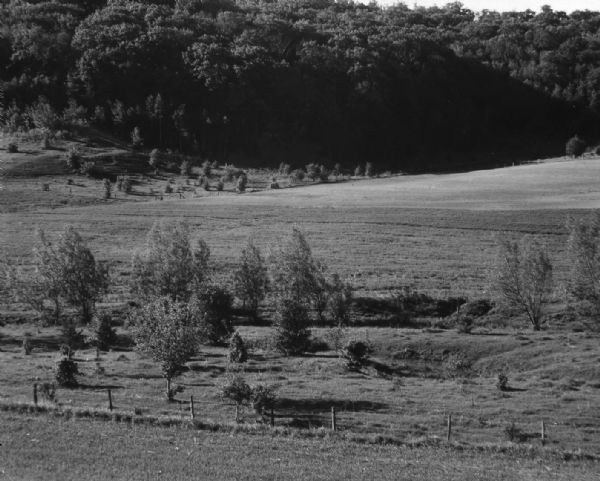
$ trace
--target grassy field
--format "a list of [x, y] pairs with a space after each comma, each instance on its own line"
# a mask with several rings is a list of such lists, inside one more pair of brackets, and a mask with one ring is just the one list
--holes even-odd
[[[5, 172], [0, 191], [0, 244], [6, 257], [28, 259], [36, 226], [54, 234], [70, 223], [88, 240], [97, 258], [112, 262], [113, 287], [100, 308], [115, 308], [126, 303], [130, 258], [155, 220], [184, 218], [210, 246], [217, 276], [228, 277], [249, 235], [267, 252], [296, 223], [303, 228], [316, 256], [325, 261], [330, 269], [350, 278], [359, 296], [385, 297], [405, 285], [438, 296], [488, 297], [488, 274], [499, 236], [534, 235], [549, 246], [558, 282], [554, 311], [562, 309], [561, 281], [566, 278], [565, 221], [569, 215], [586, 216], [600, 206], [600, 159], [590, 157], [574, 161], [562, 159], [501, 169], [446, 175], [399, 176], [365, 180], [351, 180], [280, 190], [263, 190], [269, 180], [265, 172], [249, 172], [253, 193], [200, 191], [175, 174], [169, 176], [182, 192], [158, 199], [158, 191], [168, 177], [135, 174], [137, 194], [102, 201], [100, 181], [66, 174], [51, 167], [58, 157], [32, 153], [0, 159]], [[545, 331], [532, 334], [524, 323], [517, 328], [478, 328], [473, 336], [433, 329], [352, 328], [346, 334], [347, 338], [369, 339], [375, 348], [374, 361], [362, 373], [348, 372], [334, 351], [326, 350], [298, 358], [282, 358], [265, 348], [270, 327], [241, 326], [252, 353], [243, 373], [250, 383], [263, 382], [277, 387], [276, 425], [312, 429], [328, 426], [330, 407], [336, 406], [340, 431], [412, 441], [437, 442], [445, 436], [447, 414], [453, 415], [453, 439], [460, 447], [507, 443], [506, 428], [514, 422], [524, 443], [538, 446], [541, 420], [547, 422], [549, 450], [578, 450], [600, 454], [600, 344], [598, 335], [579, 332], [553, 319]], [[3, 413], [1, 473], [9, 479], [95, 479], [116, 478], [153, 479], [159, 472], [174, 479], [188, 479], [191, 473], [223, 479], [284, 479], [293, 475], [299, 479], [594, 479], [598, 466], [581, 462], [564, 465], [555, 460], [515, 458], [505, 455], [445, 449], [362, 446], [330, 440], [273, 439], [269, 437], [194, 433], [186, 431], [51, 419]], [[159, 368], [125, 343], [96, 360], [93, 350], [77, 351], [76, 358], [82, 372], [79, 388], [58, 390], [58, 404], [64, 408], [105, 409], [109, 387], [118, 410], [156, 416], [189, 417], [188, 397], [194, 396], [199, 417], [216, 423], [232, 423], [234, 408], [220, 400], [217, 388], [228, 368], [224, 348], [204, 348], [177, 382], [184, 390], [174, 403], [166, 403]], [[51, 381], [61, 335], [56, 328], [41, 328], [28, 322], [0, 327], [0, 403], [30, 402], [33, 382]], [[0, 312], [10, 320], [28, 319], [21, 306], [5, 303]], [[498, 372], [508, 373], [510, 390], [501, 393], [495, 386]], [[34, 346], [33, 355], [23, 355], [19, 342], [29, 333]], [[258, 417], [248, 409], [243, 414], [244, 422], [253, 425]], [[314, 329], [314, 336], [328, 340], [327, 329]], [[41, 191], [41, 183], [50, 183], [50, 192]], [[236, 460], [223, 465], [224, 457]]]
[[463, 451], [440, 449], [361, 445], [350, 442], [255, 436], [195, 432], [186, 430], [124, 425], [80, 420], [74, 421], [34, 416], [24, 423], [21, 416], [2, 413], [0, 417], [3, 427], [0, 438], [2, 456], [0, 460], [0, 479], [33, 481], [50, 479], [73, 480], [100, 480], [111, 479], [136, 480], [159, 479], [179, 480], [188, 479], [251, 480], [362, 480], [366, 479], [423, 481], [435, 479], [454, 480], [575, 480], [584, 481], [597, 479], [598, 462], [566, 462], [552, 457], [535, 459], [491, 452]]

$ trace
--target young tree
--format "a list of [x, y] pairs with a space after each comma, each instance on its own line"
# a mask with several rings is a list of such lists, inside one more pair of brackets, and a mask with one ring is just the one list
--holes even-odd
[[574, 158], [579, 157], [584, 154], [587, 145], [585, 141], [581, 139], [578, 135], [573, 136], [575, 137], [570, 138], [566, 144], [565, 149], [566, 155]]
[[252, 388], [249, 386], [241, 375], [236, 374], [234, 375], [229, 375], [224, 381], [221, 386], [221, 396], [225, 399], [233, 401], [236, 407], [235, 421], [239, 423], [239, 411], [241, 406], [249, 403], [252, 397]]
[[97, 263], [92, 253], [78, 232], [71, 226], [67, 226], [59, 238], [56, 247], [56, 254], [62, 277], [62, 294], [68, 303], [79, 308], [81, 322], [87, 324], [92, 318], [96, 302], [108, 287], [108, 269], [104, 265]]
[[234, 292], [243, 302], [255, 321], [258, 317], [258, 308], [261, 301], [265, 298], [268, 288], [268, 277], [266, 265], [261, 255], [260, 249], [249, 239], [246, 246], [242, 250], [238, 268], [234, 275]]
[[197, 330], [195, 324], [196, 313], [188, 304], [175, 301], [168, 297], [160, 297], [142, 307], [134, 316], [133, 334], [138, 349], [151, 356], [153, 360], [160, 363], [161, 371], [167, 382], [166, 387], [167, 400], [173, 400], [174, 392], [171, 386], [172, 379], [181, 373], [186, 362], [195, 354], [197, 347]]
[[348, 325], [350, 321], [351, 308], [353, 293], [353, 287], [348, 283], [343, 281], [338, 274], [333, 274], [332, 278], [328, 286], [328, 301], [327, 308], [329, 316], [332, 322], [339, 327]]
[[189, 225], [183, 221], [171, 222], [160, 221], [154, 224], [147, 236], [144, 248], [134, 254], [132, 262], [132, 273], [131, 280], [133, 292], [143, 299], [159, 296], [168, 296], [173, 300], [180, 300], [187, 301], [193, 293], [198, 291], [206, 277], [209, 255], [209, 248], [203, 240], [199, 240], [193, 248]]
[[544, 321], [543, 314], [543, 308], [552, 292], [552, 266], [545, 249], [530, 238], [524, 237], [520, 243], [507, 240], [501, 242], [499, 255], [495, 273], [494, 286], [501, 300], [525, 313], [532, 325], [534, 330], [539, 330]]
[[600, 214], [596, 213], [595, 217], [587, 223], [582, 219], [577, 219], [570, 218], [567, 223], [569, 234], [567, 246], [570, 266], [570, 278], [568, 284], [568, 291], [576, 300], [588, 302], [593, 306], [596, 313], [600, 312]]
[[309, 322], [309, 310], [315, 298], [316, 288], [321, 285], [320, 278], [321, 270], [318, 263], [314, 259], [310, 248], [302, 232], [298, 227], [294, 227], [291, 234], [273, 254], [271, 259], [272, 269], [272, 283], [275, 300], [276, 316], [276, 326], [275, 343], [279, 350], [287, 354], [299, 354], [305, 351], [308, 346], [310, 331], [307, 327]]
[[228, 339], [233, 332], [232, 317], [232, 308], [233, 300], [232, 296], [228, 290], [222, 287], [215, 285], [209, 284], [203, 286], [197, 298], [191, 300], [190, 304], [199, 314], [197, 318], [200, 340], [206, 343], [214, 345], [223, 343]]

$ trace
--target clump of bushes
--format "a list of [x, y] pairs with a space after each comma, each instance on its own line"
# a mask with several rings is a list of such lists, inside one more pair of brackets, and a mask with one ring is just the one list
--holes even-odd
[[498, 390], [502, 391], [506, 391], [508, 388], [508, 376], [503, 372], [502, 372], [498, 374], [497, 379], [496, 386]]
[[351, 341], [344, 346], [341, 354], [346, 363], [347, 368], [352, 371], [358, 371], [367, 365], [372, 351], [372, 349], [369, 343], [361, 341]]
[[18, 151], [18, 144], [15, 142], [10, 142], [7, 146], [7, 152], [10, 153], [17, 153]]
[[587, 146], [586, 142], [577, 135], [569, 139], [566, 145], [565, 149], [568, 156], [573, 157], [580, 157], [584, 153]]
[[291, 172], [290, 176], [290, 180], [293, 182], [301, 182], [305, 179], [305, 174], [304, 170], [300, 169], [296, 169]]
[[64, 357], [59, 360], [56, 366], [55, 373], [55, 377], [58, 384], [63, 387], [72, 387], [77, 386], [78, 383], [75, 375], [79, 374], [78, 367], [75, 361], [74, 361], [68, 357]]
[[228, 361], [231, 363], [243, 363], [247, 361], [248, 357], [247, 351], [242, 338], [238, 332], [236, 331], [232, 336], [229, 343]]

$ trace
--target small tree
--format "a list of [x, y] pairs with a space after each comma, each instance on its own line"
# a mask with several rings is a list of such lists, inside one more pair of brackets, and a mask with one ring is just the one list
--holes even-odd
[[183, 176], [190, 176], [192, 171], [192, 167], [191, 163], [187, 160], [183, 160], [181, 164], [180, 165], [180, 174]]
[[276, 302], [275, 307], [276, 313], [274, 338], [273, 339], [274, 347], [282, 353], [288, 356], [293, 355], [299, 355], [305, 352], [309, 348], [311, 333], [308, 328], [309, 320], [308, 312], [305, 305], [292, 298], [280, 297]]
[[350, 320], [351, 309], [353, 294], [353, 287], [348, 283], [343, 281], [338, 274], [333, 274], [332, 279], [328, 286], [328, 301], [327, 308], [329, 317], [334, 324], [341, 327], [349, 324]]
[[241, 375], [237, 374], [228, 376], [227, 378], [221, 386], [221, 396], [225, 399], [231, 400], [235, 403], [236, 409], [235, 419], [236, 423], [239, 422], [239, 412], [240, 408], [251, 400], [252, 394], [252, 389], [246, 382]]
[[258, 247], [249, 239], [246, 246], [243, 248], [237, 269], [234, 275], [234, 291], [238, 298], [242, 300], [254, 320], [258, 319], [258, 308], [261, 301], [265, 298], [268, 288], [268, 278], [267, 269]]
[[365, 166], [365, 176], [369, 177], [373, 177], [375, 175], [373, 163], [371, 162], [367, 162]]
[[78, 232], [71, 226], [67, 226], [59, 238], [56, 247], [56, 254], [63, 281], [61, 287], [62, 293], [68, 303], [79, 308], [82, 323], [87, 324], [91, 320], [96, 302], [108, 287], [108, 269], [103, 265], [97, 263], [92, 253]]
[[351, 341], [342, 349], [342, 357], [346, 360], [346, 365], [349, 370], [358, 371], [367, 365], [372, 349], [370, 345], [366, 342], [360, 341]]
[[212, 166], [210, 160], [206, 160], [202, 163], [201, 167], [201, 171], [203, 176], [208, 178], [211, 176], [212, 170]]
[[166, 389], [167, 400], [173, 400], [174, 392], [171, 386], [172, 379], [181, 373], [186, 362], [195, 354], [197, 346], [197, 331], [194, 318], [196, 313], [187, 304], [174, 301], [168, 297], [161, 297], [141, 308], [134, 316], [133, 334], [138, 349], [151, 356], [153, 360], [160, 363], [161, 371], [167, 382]]
[[60, 386], [67, 387], [74, 387], [78, 384], [76, 376], [79, 373], [77, 363], [68, 357], [63, 357], [57, 362], [55, 370], [55, 377], [57, 382]]
[[244, 172], [237, 178], [236, 190], [241, 193], [241, 192], [245, 192], [247, 186], [248, 178], [247, 180], [247, 176]]
[[115, 331], [112, 326], [112, 320], [110, 315], [105, 314], [96, 318], [93, 323], [94, 337], [94, 341], [98, 349], [104, 351], [108, 351], [112, 345], [116, 342], [117, 336]]
[[161, 161], [161, 154], [159, 150], [155, 148], [150, 152], [148, 161], [149, 165], [152, 169], [156, 170], [159, 168]]
[[205, 279], [208, 266], [209, 249], [204, 241], [198, 240], [194, 248], [191, 238], [190, 229], [187, 223], [180, 221], [176, 222], [156, 222], [147, 235], [145, 246], [134, 254], [132, 264], [131, 285], [134, 293], [144, 299], [157, 296], [168, 296], [172, 299], [187, 301], [193, 293], [199, 290]]
[[565, 150], [567, 155], [571, 157], [580, 157], [585, 151], [587, 145], [585, 141], [581, 139], [578, 135], [573, 136], [575, 137], [570, 138], [566, 144]]
[[306, 165], [306, 174], [309, 179], [313, 181], [317, 180], [319, 178], [320, 170], [318, 165], [314, 163], [309, 163], [311, 164]]
[[140, 128], [136, 126], [132, 131], [130, 135], [132, 148], [133, 148], [137, 150], [141, 149], [143, 145], [143, 139], [142, 137]]
[[354, 175], [355, 177], [359, 177], [363, 175], [363, 170], [362, 166], [358, 165], [355, 169], [354, 171]]
[[600, 312], [600, 214], [596, 213], [593, 219], [587, 222], [582, 219], [576, 219], [570, 218], [567, 223], [569, 234], [567, 245], [570, 269], [570, 277], [568, 283], [568, 291], [576, 300], [590, 303], [593, 307], [596, 314]]
[[509, 241], [501, 242], [499, 255], [495, 273], [494, 286], [501, 300], [525, 313], [532, 325], [534, 330], [539, 330], [544, 321], [543, 314], [543, 308], [552, 292], [552, 266], [548, 257], [546, 250], [530, 238], [524, 237], [520, 243]]
[[245, 363], [248, 358], [247, 351], [241, 336], [237, 330], [231, 337], [229, 343], [228, 361], [231, 363]]

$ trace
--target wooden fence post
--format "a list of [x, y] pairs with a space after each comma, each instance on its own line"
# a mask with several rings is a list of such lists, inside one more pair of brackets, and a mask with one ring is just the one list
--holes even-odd
[[34, 383], [33, 386], [33, 401], [35, 406], [37, 407], [38, 403], [38, 396], [37, 387], [37, 383]]
[[546, 434], [545, 423], [543, 419], [541, 422], [541, 442], [543, 446], [545, 444]]
[[195, 415], [194, 402], [193, 396], [190, 396], [190, 411], [191, 419], [193, 420], [195, 419]]
[[336, 413], [335, 406], [332, 406], [331, 409], [331, 427], [332, 431], [336, 431], [337, 426], [336, 423]]
[[108, 396], [109, 410], [111, 411], [113, 410], [113, 406], [112, 397], [111, 389], [108, 389]]
[[452, 418], [451, 414], [448, 414], [447, 423], [447, 441], [450, 441], [451, 437], [452, 425]]

